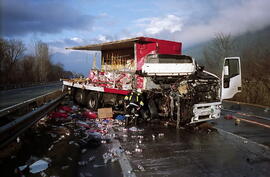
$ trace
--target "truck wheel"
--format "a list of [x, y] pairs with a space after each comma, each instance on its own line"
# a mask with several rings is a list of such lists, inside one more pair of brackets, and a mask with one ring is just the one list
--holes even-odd
[[151, 119], [159, 118], [158, 117], [158, 111], [155, 103], [153, 99], [151, 99], [150, 101], [149, 99], [148, 106], [148, 107], [150, 114]]
[[81, 105], [85, 105], [85, 98], [86, 96], [85, 91], [78, 89], [75, 91], [74, 98], [75, 102]]
[[98, 98], [97, 93], [93, 92], [90, 92], [87, 97], [87, 102], [86, 100], [87, 106], [90, 110], [95, 111], [98, 107]]

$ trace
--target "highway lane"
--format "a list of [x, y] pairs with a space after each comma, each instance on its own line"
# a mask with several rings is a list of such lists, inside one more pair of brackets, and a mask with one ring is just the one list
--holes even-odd
[[[144, 128], [144, 131], [140, 132], [130, 132], [124, 133], [118, 132], [121, 137], [127, 137], [121, 139], [121, 146], [127, 151], [132, 152], [128, 156], [131, 164], [137, 176], [156, 176], [160, 177], [169, 176], [191, 176], [206, 177], [229, 176], [234, 177], [244, 176], [248, 177], [259, 176], [270, 176], [269, 165], [270, 167], [270, 153], [269, 148], [265, 147], [226, 132], [220, 130], [204, 131], [193, 131], [186, 129], [182, 129], [178, 130], [166, 127], [162, 125], [146, 125], [139, 128]], [[136, 148], [141, 149], [142, 152], [136, 152]], [[139, 140], [138, 135], [143, 137], [143, 139]], [[140, 171], [140, 165], [145, 169]], [[165, 136], [158, 136], [161, 132]]]
[[16, 89], [1, 91], [0, 92], [0, 109], [2, 109], [16, 104], [22, 102], [39, 96], [56, 90], [61, 89], [62, 83], [60, 82], [56, 82], [58, 83], [52, 83], [45, 85], [31, 87]]
[[[243, 104], [239, 104], [231, 102], [223, 102], [224, 111], [223, 109], [222, 111], [223, 116], [219, 119], [211, 122], [216, 125], [214, 126], [216, 127], [235, 134], [265, 145], [270, 146], [270, 112], [268, 107]], [[231, 120], [227, 120], [223, 117], [227, 115], [231, 115], [235, 118]], [[235, 120], [238, 118], [242, 119], [241, 120], [239, 125], [235, 125]]]

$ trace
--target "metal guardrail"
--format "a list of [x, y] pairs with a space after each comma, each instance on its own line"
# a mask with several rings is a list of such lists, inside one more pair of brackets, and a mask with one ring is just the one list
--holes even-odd
[[[63, 95], [47, 103], [31, 112], [28, 113], [20, 117], [19, 117], [15, 120], [6, 124], [6, 125], [0, 127], [0, 148], [2, 148], [8, 144], [15, 139], [25, 131], [48, 113], [57, 107], [60, 102], [64, 97], [66, 94]], [[14, 111], [15, 107], [14, 109], [11, 109]], [[21, 103], [24, 104], [26, 103]]]
[[32, 99], [27, 100], [22, 102], [6, 108], [0, 110], [0, 118], [20, 109], [27, 107], [32, 104], [32, 105], [39, 106], [43, 104], [45, 102], [47, 102], [55, 98], [56, 96], [61, 94], [62, 92], [61, 90], [57, 90], [37, 97]]

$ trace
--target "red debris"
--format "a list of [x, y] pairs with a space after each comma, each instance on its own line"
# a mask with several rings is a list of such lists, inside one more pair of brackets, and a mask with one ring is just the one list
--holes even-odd
[[67, 112], [72, 112], [72, 108], [68, 106], [63, 106], [59, 107], [59, 109], [64, 111]]
[[228, 114], [229, 115], [224, 116], [224, 119], [229, 120], [233, 119], [234, 117], [233, 116]]
[[87, 111], [83, 113], [83, 116], [90, 119], [96, 119], [97, 117], [97, 113], [88, 111]]
[[69, 116], [65, 113], [57, 112], [52, 112], [49, 117], [52, 118], [66, 118]]

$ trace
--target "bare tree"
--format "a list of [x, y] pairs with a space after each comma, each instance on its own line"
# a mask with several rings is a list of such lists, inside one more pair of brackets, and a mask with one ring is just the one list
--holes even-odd
[[38, 74], [38, 81], [41, 82], [46, 82], [48, 81], [48, 77], [50, 70], [51, 64], [49, 52], [49, 48], [47, 44], [40, 41], [39, 41], [35, 44], [35, 48], [36, 64], [36, 71]]
[[16, 80], [14, 75], [16, 62], [23, 56], [26, 49], [22, 41], [18, 40], [8, 40], [0, 39], [0, 59], [1, 79], [2, 82], [7, 83], [13, 82]]
[[222, 33], [218, 33], [215, 38], [211, 41], [209, 45], [204, 48], [203, 54], [205, 63], [209, 70], [219, 75], [222, 73], [220, 73], [223, 63], [223, 59], [226, 57], [231, 56], [235, 48], [234, 42], [230, 34], [227, 35]]

